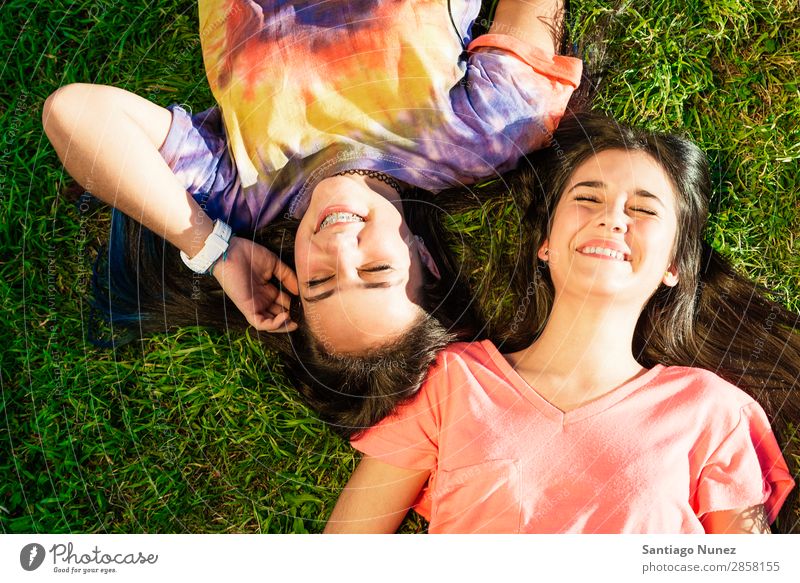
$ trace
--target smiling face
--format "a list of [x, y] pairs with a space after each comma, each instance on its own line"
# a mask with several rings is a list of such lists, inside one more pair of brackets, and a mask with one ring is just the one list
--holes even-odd
[[420, 317], [421, 309], [417, 303], [421, 294], [424, 263], [435, 269], [425, 247], [409, 230], [404, 220], [399, 196], [392, 188], [380, 181], [358, 175], [343, 175], [326, 178], [315, 188], [308, 208], [298, 228], [295, 245], [295, 260], [305, 318], [313, 335], [331, 353], [358, 353], [386, 344], [411, 326]]
[[661, 284], [675, 286], [679, 277], [672, 265], [673, 249], [677, 231], [676, 198], [672, 183], [659, 164], [649, 155], [640, 151], [606, 150], [590, 158], [578, 167], [567, 182], [552, 219], [549, 237], [539, 250], [538, 257], [548, 262], [550, 273], [557, 295], [578, 294], [581, 298], [594, 297], [621, 299], [640, 308]]

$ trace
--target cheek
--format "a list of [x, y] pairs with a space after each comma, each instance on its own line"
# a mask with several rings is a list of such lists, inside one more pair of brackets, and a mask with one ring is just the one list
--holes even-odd
[[298, 232], [295, 242], [294, 248], [295, 270], [298, 277], [302, 280], [308, 279], [308, 275], [312, 267], [311, 262], [309, 241], [305, 240]]
[[575, 234], [587, 220], [586, 214], [579, 209], [573, 208], [556, 211], [550, 227], [550, 232], [547, 242], [547, 246], [549, 249], [549, 262], [558, 261], [563, 257], [569, 255], [571, 240]]
[[643, 221], [635, 224], [633, 228], [633, 239], [634, 244], [645, 248], [646, 253], [645, 255], [651, 263], [658, 265], [660, 269], [670, 264], [672, 259], [677, 234], [675, 225], [660, 223], [653, 221]]
[[551, 230], [553, 233], [560, 234], [562, 238], [571, 238], [579, 231], [591, 225], [598, 215], [602, 215], [599, 205], [595, 208], [583, 205], [573, 204], [565, 204], [556, 210], [553, 220]]
[[361, 234], [360, 241], [360, 246], [365, 254], [365, 260], [385, 260], [398, 266], [409, 265], [411, 249], [397, 229], [391, 230], [382, 229], [379, 225], [372, 225]]

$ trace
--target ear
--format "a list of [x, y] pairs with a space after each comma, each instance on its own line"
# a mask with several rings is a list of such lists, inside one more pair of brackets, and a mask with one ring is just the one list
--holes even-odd
[[673, 264], [667, 270], [664, 275], [662, 279], [663, 284], [669, 287], [674, 287], [678, 284], [679, 280], [677, 269]]
[[441, 279], [441, 275], [433, 258], [421, 237], [415, 237], [417, 251], [422, 262], [431, 274], [437, 279]]
[[545, 239], [539, 249], [537, 253], [537, 257], [544, 262], [548, 262], [550, 258], [549, 255], [549, 240]]

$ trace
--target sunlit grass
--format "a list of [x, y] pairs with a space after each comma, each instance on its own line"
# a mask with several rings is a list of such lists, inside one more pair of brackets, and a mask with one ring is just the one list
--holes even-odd
[[[108, 229], [108, 215], [102, 207], [85, 208], [66, 195], [70, 182], [40, 129], [42, 101], [59, 86], [76, 81], [115, 84], [161, 104], [190, 103], [196, 111], [213, 104], [202, 67], [194, 2], [166, 0], [148, 4], [103, 0], [40, 3], [12, 0], [0, 12], [0, 102], [2, 106], [0, 164], [0, 287], [4, 324], [0, 333], [0, 493], [0, 527], [6, 532], [319, 532], [356, 460], [349, 446], [331, 434], [297, 398], [276, 359], [264, 353], [256, 338], [218, 334], [194, 328], [146, 339], [111, 353], [86, 344], [88, 278], [92, 260]], [[572, 3], [577, 32], [607, 22], [609, 63], [598, 107], [627, 122], [661, 130], [682, 130], [711, 155], [716, 189], [708, 239], [751, 276], [778, 291], [786, 305], [800, 311], [798, 160], [800, 156], [800, 19], [795, 2], [683, 1], [627, 2], [618, 11], [594, 0]], [[490, 215], [458, 217], [459, 234], [472, 250], [467, 268], [478, 281], [492, 270], [515, 237], [513, 208], [497, 208]], [[406, 529], [420, 529], [419, 519], [406, 524]]]

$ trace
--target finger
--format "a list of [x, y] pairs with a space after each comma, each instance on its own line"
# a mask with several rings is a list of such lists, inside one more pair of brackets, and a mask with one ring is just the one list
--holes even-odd
[[270, 332], [282, 331], [286, 327], [289, 322], [290, 324], [289, 313], [283, 312], [273, 318], [264, 320], [262, 330]]
[[259, 296], [260, 303], [270, 306], [276, 304], [280, 307], [281, 311], [291, 309], [292, 298], [289, 294], [283, 291], [279, 291], [278, 288], [273, 285], [265, 282], [258, 291], [254, 290]]
[[285, 309], [277, 303], [273, 303], [266, 307], [265, 311], [268, 313], [264, 317], [270, 317], [274, 318], [281, 314], [287, 313], [288, 315], [288, 310]]
[[275, 329], [276, 332], [290, 332], [294, 331], [298, 329], [298, 324], [292, 320], [288, 313], [286, 313], [286, 317]]
[[273, 274], [282, 284], [288, 291], [295, 295], [299, 295], [299, 287], [297, 277], [294, 271], [288, 266], [276, 257], [275, 260], [276, 262], [273, 270]]
[[279, 305], [282, 309], [286, 310], [290, 310], [291, 304], [292, 299], [290, 295], [285, 292], [279, 292], [274, 301], [275, 304]]
[[286, 314], [287, 318], [286, 319], [288, 323], [292, 318], [291, 312], [282, 308], [282, 307], [277, 304], [273, 304], [266, 309], [269, 314], [264, 317], [270, 318], [268, 317], [276, 318], [282, 314]]
[[293, 322], [287, 312], [283, 312], [280, 314], [276, 315], [273, 321], [272, 331], [277, 332], [288, 332], [296, 330], [298, 327], [297, 323]]

